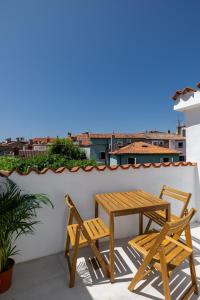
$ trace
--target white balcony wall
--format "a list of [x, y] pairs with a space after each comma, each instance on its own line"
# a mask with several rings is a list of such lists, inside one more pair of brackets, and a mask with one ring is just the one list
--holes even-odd
[[[174, 167], [146, 168], [135, 169], [131, 168], [127, 170], [118, 169], [113, 171], [107, 169], [103, 171], [99, 171], [95, 170], [87, 172], [81, 170], [75, 173], [70, 172], [66, 170], [60, 174], [56, 174], [50, 171], [43, 175], [39, 175], [33, 172], [26, 176], [22, 176], [14, 173], [9, 177], [26, 191], [34, 193], [46, 193], [54, 204], [56, 208], [45, 207], [38, 211], [38, 219], [42, 222], [35, 226], [35, 234], [21, 237], [17, 242], [17, 246], [21, 251], [21, 255], [16, 256], [16, 261], [21, 262], [56, 253], [64, 250], [65, 238], [65, 229], [67, 214], [67, 210], [64, 203], [64, 194], [69, 193], [74, 201], [83, 218], [90, 218], [94, 217], [94, 195], [98, 193], [118, 191], [124, 191], [136, 189], [143, 189], [154, 194], [158, 195], [163, 184], [169, 185], [176, 188], [192, 193], [191, 206], [197, 208], [197, 199], [195, 197], [195, 189], [197, 181], [196, 174], [196, 166], [184, 166]], [[134, 215], [116, 218], [115, 237], [120, 238], [132, 236], [138, 233], [138, 215]], [[108, 225], [108, 218], [100, 209], [101, 215]], [[179, 209], [177, 205], [173, 208], [177, 213]]]

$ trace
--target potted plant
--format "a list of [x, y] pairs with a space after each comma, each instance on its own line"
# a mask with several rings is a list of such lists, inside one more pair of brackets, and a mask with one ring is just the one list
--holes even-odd
[[34, 225], [39, 222], [36, 220], [37, 214], [37, 209], [41, 208], [43, 204], [50, 204], [53, 206], [51, 202], [47, 196], [43, 194], [36, 194], [24, 193], [21, 188], [17, 186], [17, 184], [8, 179], [5, 183], [0, 185], [0, 293], [2, 293], [9, 289], [12, 281], [12, 273], [14, 264], [14, 260], [10, 258], [19, 252], [16, 248], [15, 241], [20, 235], [34, 232]]

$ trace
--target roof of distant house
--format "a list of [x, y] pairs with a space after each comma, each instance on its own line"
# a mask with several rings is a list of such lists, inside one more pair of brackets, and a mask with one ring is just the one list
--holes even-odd
[[181, 152], [167, 148], [157, 146], [142, 142], [135, 142], [112, 152], [110, 153], [113, 154], [117, 155], [130, 154], [178, 154]]
[[182, 136], [174, 133], [161, 132], [157, 131], [146, 131], [148, 132], [130, 133], [85, 133], [74, 135], [70, 138], [79, 142], [80, 142], [81, 145], [85, 146], [89, 146], [91, 143], [91, 139], [109, 139], [113, 138], [122, 139], [138, 139], [157, 140], [185, 140], [185, 137]]
[[50, 137], [37, 137], [32, 139], [33, 144], [46, 144], [51, 143], [56, 140], [56, 138]]

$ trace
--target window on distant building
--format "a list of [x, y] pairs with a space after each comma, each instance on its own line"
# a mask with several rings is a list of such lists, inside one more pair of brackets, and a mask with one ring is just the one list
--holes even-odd
[[179, 157], [179, 161], [185, 161], [185, 157], [182, 155], [180, 156]]
[[119, 148], [123, 147], [123, 141], [117, 141], [117, 145]]
[[105, 152], [100, 152], [100, 159], [105, 159]]
[[161, 157], [161, 162], [169, 162], [170, 160], [170, 158], [166, 157], [162, 158]]
[[179, 142], [178, 144], [178, 148], [183, 148], [183, 142]]
[[152, 144], [157, 146], [159, 143], [158, 141], [153, 141]]
[[134, 157], [128, 157], [128, 164], [136, 164], [136, 158]]
[[186, 137], [186, 130], [184, 129], [182, 129], [182, 136], [185, 137]]
[[131, 144], [132, 142], [132, 140], [131, 139], [127, 139], [127, 144]]

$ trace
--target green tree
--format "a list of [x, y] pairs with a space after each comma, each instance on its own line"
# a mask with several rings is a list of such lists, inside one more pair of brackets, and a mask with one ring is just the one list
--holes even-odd
[[50, 155], [53, 154], [58, 154], [64, 156], [69, 159], [76, 160], [82, 160], [86, 159], [86, 155], [84, 151], [82, 151], [78, 145], [74, 145], [74, 144], [71, 140], [63, 138], [57, 138], [50, 147], [49, 151]]

